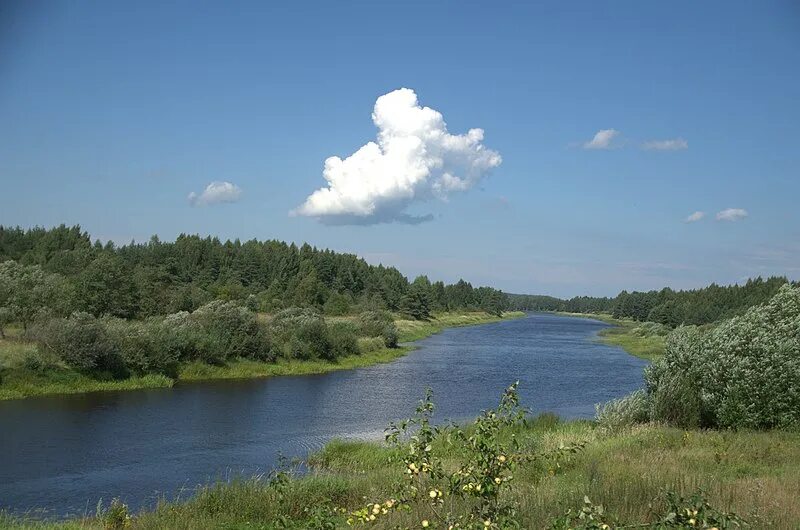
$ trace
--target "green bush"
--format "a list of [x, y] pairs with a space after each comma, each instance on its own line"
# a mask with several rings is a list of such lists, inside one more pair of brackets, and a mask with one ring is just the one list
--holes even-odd
[[800, 288], [785, 284], [767, 305], [750, 308], [745, 314], [723, 322], [706, 333], [692, 327], [680, 327], [669, 336], [664, 357], [645, 372], [648, 390], [652, 398], [652, 419], [685, 425], [730, 428], [794, 428], [800, 425], [800, 306]]
[[68, 317], [52, 319], [37, 327], [33, 334], [44, 348], [69, 365], [83, 372], [107, 371], [117, 376], [123, 376], [124, 368], [117, 348], [107, 331], [105, 322], [96, 318], [89, 313], [77, 312]]
[[109, 336], [126, 368], [131, 371], [141, 375], [148, 373], [161, 373], [172, 376], [176, 376], [179, 353], [176, 349], [169, 346], [174, 332], [165, 326], [162, 319], [152, 318], [142, 322], [132, 322], [108, 317], [105, 321]]
[[333, 322], [327, 326], [330, 357], [334, 359], [341, 357], [360, 353], [357, 337], [358, 333], [357, 327], [353, 324], [349, 322]]
[[367, 337], [383, 337], [385, 346], [392, 348], [397, 346], [398, 342], [398, 332], [392, 316], [388, 311], [364, 311], [359, 316], [358, 321], [361, 335]]
[[324, 320], [315, 310], [307, 308], [289, 308], [277, 313], [270, 323], [269, 328], [271, 338], [273, 342], [273, 348], [281, 355], [288, 358], [310, 359], [319, 358], [330, 358], [330, 347], [327, 326]]
[[199, 358], [198, 346], [204, 332], [202, 326], [194, 320], [189, 312], [185, 311], [181, 311], [166, 316], [160, 323], [158, 329], [161, 346], [180, 361], [186, 361], [195, 360]]
[[200, 359], [213, 364], [222, 363], [229, 359], [239, 357], [261, 360], [272, 360], [268, 335], [253, 312], [233, 302], [227, 302], [216, 300], [201, 307], [191, 315], [191, 319], [202, 328], [197, 349]]

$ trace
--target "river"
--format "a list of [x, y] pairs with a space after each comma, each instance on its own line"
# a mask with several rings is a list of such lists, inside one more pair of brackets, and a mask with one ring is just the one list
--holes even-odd
[[121, 498], [133, 508], [152, 505], [159, 496], [188, 495], [198, 484], [238, 474], [250, 475], [271, 470], [281, 455], [301, 458], [333, 438], [381, 439], [386, 423], [409, 416], [427, 387], [433, 388], [438, 420], [467, 420], [497, 403], [504, 387], [519, 379], [522, 405], [536, 413], [551, 411], [565, 418], [592, 418], [595, 404], [626, 394], [642, 385], [642, 370], [647, 363], [617, 348], [596, 342], [596, 333], [608, 324], [588, 319], [533, 313], [521, 319], [448, 330], [418, 342], [419, 349], [391, 363], [319, 375], [195, 383], [163, 389], [48, 397], [0, 402], [0, 507], [18, 513], [39, 510], [50, 516], [93, 514], [98, 499]]

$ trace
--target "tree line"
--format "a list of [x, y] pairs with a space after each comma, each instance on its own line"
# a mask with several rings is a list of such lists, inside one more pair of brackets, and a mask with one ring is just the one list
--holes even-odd
[[623, 290], [615, 297], [576, 297], [566, 300], [548, 296], [508, 294], [509, 308], [517, 310], [546, 311], [561, 311], [581, 313], [610, 313], [616, 318], [626, 318], [638, 321], [650, 321], [674, 327], [684, 324], [691, 325], [700, 325], [712, 323], [744, 313], [748, 308], [768, 302], [789, 279], [785, 277], [772, 277], [765, 279], [759, 277], [740, 284], [722, 286], [715, 284], [699, 289], [678, 291], [668, 288], [644, 292]]
[[488, 287], [475, 287], [463, 280], [450, 285], [420, 276], [411, 282], [394, 267], [375, 266], [354, 255], [273, 240], [223, 241], [217, 238], [182, 234], [173, 242], [163, 242], [155, 235], [146, 243], [135, 242], [122, 246], [92, 240], [80, 227], [63, 225], [50, 229], [40, 228], [0, 227], [0, 311], [0, 322], [17, 321], [27, 326], [41, 310], [64, 316], [80, 310], [96, 317], [107, 316], [125, 319], [140, 319], [183, 311], [192, 312], [214, 300], [237, 302], [252, 311], [272, 313], [292, 307], [312, 308], [327, 315], [341, 315], [370, 310], [386, 310], [405, 313], [414, 318], [427, 319], [433, 311], [472, 309], [498, 314], [506, 308], [507, 298], [501, 291]]

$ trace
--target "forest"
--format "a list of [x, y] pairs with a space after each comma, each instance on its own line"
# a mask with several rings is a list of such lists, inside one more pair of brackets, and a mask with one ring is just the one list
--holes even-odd
[[[463, 279], [449, 286], [421, 275], [411, 282], [395, 268], [369, 264], [358, 256], [276, 241], [222, 241], [217, 238], [182, 234], [173, 242], [163, 242], [155, 235], [146, 243], [134, 243], [118, 247], [111, 243], [92, 242], [91, 237], [78, 226], [61, 226], [52, 229], [38, 228], [0, 227], [0, 262], [14, 261], [23, 266], [24, 282], [39, 285], [41, 298], [50, 300], [47, 304], [31, 300], [13, 316], [25, 324], [45, 306], [54, 313], [67, 314], [77, 309], [97, 316], [106, 315], [122, 318], [141, 318], [183, 311], [192, 311], [213, 300], [235, 301], [255, 311], [272, 312], [291, 307], [309, 307], [329, 315], [340, 315], [363, 310], [387, 310], [404, 312], [415, 318], [427, 318], [432, 310], [475, 309], [498, 315], [505, 308], [506, 296], [492, 287], [474, 287]], [[0, 308], [9, 306], [0, 295]]]
[[618, 319], [629, 319], [642, 322], [653, 322], [671, 327], [682, 325], [704, 325], [743, 314], [748, 308], [768, 302], [788, 280], [784, 277], [772, 277], [765, 279], [759, 277], [738, 285], [722, 286], [715, 284], [703, 288], [691, 290], [676, 290], [666, 287], [658, 291], [622, 291], [615, 297], [592, 297], [582, 296], [564, 300], [549, 296], [508, 294], [509, 307], [516, 310], [541, 311], [558, 311], [578, 313], [607, 313]]

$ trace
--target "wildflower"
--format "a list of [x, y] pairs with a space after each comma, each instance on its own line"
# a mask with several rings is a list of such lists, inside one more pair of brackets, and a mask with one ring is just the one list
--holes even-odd
[[491, 520], [488, 520], [488, 519], [484, 521], [484, 527], [488, 527], [487, 528], [491, 526]]
[[370, 521], [374, 521], [376, 518], [377, 517], [373, 514], [370, 514], [369, 519]]
[[502, 463], [506, 461], [506, 456], [501, 454], [501, 455], [498, 456], [498, 461]]
[[694, 526], [696, 522], [694, 518], [690, 518], [688, 522], [689, 522], [690, 525]]
[[436, 498], [437, 496], [437, 492], [435, 490], [431, 490], [429, 493], [429, 496], [432, 498]]
[[423, 520], [421, 523], [422, 527], [426, 528], [430, 525], [429, 524], [428, 520]]
[[495, 477], [494, 482], [495, 480], [495, 483], [499, 485], [502, 481], [503, 480], [499, 477]]

